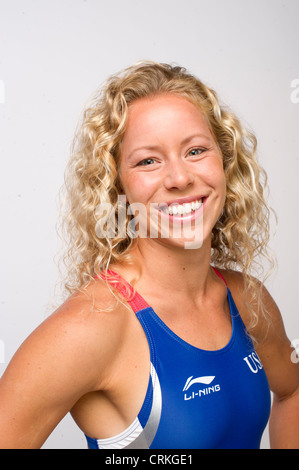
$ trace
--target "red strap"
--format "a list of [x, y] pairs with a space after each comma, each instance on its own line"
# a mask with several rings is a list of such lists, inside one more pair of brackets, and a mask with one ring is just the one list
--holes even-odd
[[[120, 293], [130, 305], [135, 313], [142, 309], [150, 307], [149, 305], [138, 292], [137, 293], [131, 284], [130, 284], [118, 274], [115, 272], [110, 270], [106, 270], [101, 272], [97, 277], [99, 277], [108, 282], [120, 292]], [[223, 277], [216, 268], [212, 267], [217, 275], [222, 279], [226, 286], [228, 285]]]
[[227, 286], [227, 284], [225, 280], [222, 275], [221, 275], [219, 271], [217, 271], [217, 269], [212, 266], [212, 267], [217, 275], [223, 280], [226, 286]]
[[115, 272], [110, 270], [106, 270], [101, 272], [98, 276], [102, 278], [103, 280], [107, 280], [111, 286], [115, 287], [130, 305], [135, 313], [142, 309], [150, 307], [147, 303], [142, 297], [141, 295], [136, 292], [132, 285], [131, 285], [124, 279], [120, 275]]

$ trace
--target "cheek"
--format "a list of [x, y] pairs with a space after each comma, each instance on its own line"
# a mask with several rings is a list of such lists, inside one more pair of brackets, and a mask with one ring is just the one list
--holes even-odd
[[226, 177], [224, 172], [222, 168], [219, 172], [218, 176], [219, 180], [219, 186], [222, 190], [224, 194], [224, 198], [226, 194]]
[[215, 176], [216, 183], [217, 185], [217, 189], [219, 189], [220, 196], [221, 200], [221, 205], [223, 205], [224, 206], [226, 198], [226, 178], [223, 170], [220, 170]]
[[217, 161], [212, 163], [211, 165], [209, 161], [205, 167], [201, 167], [201, 173], [202, 175], [205, 179], [208, 184], [213, 187], [219, 189], [226, 190], [226, 179], [222, 164], [222, 162], [217, 160]]
[[139, 202], [146, 203], [146, 202], [150, 195], [150, 185], [147, 180], [139, 175], [133, 175], [129, 176], [126, 176], [126, 178], [120, 178], [123, 190], [126, 196], [128, 202], [131, 204], [135, 202]]
[[142, 172], [128, 171], [122, 172], [120, 166], [120, 175], [119, 177], [123, 192], [126, 196], [128, 203], [141, 202], [145, 204], [151, 201], [155, 197], [157, 192], [161, 186], [161, 178], [157, 175], [153, 173], [149, 172]]

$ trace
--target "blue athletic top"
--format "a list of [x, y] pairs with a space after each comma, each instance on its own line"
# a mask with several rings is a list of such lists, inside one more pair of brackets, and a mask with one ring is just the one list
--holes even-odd
[[[107, 270], [108, 275], [114, 277], [114, 285], [128, 300], [143, 328], [147, 338], [151, 356], [151, 372], [147, 392], [141, 409], [133, 423], [124, 431], [116, 436], [106, 439], [93, 439], [86, 436], [89, 448], [106, 449], [216, 449], [259, 448], [261, 438], [269, 417], [271, 400], [268, 382], [262, 365], [228, 288], [227, 292], [231, 315], [232, 331], [230, 341], [224, 348], [217, 350], [203, 350], [193, 346], [182, 339], [169, 329], [142, 297], [116, 273]], [[224, 280], [218, 271], [214, 271]]]

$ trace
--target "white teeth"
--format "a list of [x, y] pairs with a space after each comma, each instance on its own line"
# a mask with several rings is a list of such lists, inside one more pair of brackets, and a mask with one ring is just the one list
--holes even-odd
[[201, 207], [202, 203], [202, 199], [198, 200], [195, 200], [190, 203], [178, 204], [174, 204], [170, 206], [165, 206], [164, 204], [161, 208], [164, 212], [170, 215], [180, 215], [182, 216], [187, 215], [197, 210]]
[[184, 203], [184, 210], [186, 213], [190, 213], [192, 209], [191, 205], [190, 203], [186, 203], [185, 205]]

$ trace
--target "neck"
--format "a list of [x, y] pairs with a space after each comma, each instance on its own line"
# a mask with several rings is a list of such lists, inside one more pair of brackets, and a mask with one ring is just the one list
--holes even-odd
[[[209, 238], [203, 242], [201, 248], [193, 250], [170, 246], [159, 243], [150, 239], [141, 239], [132, 250], [131, 254], [133, 262], [132, 266], [140, 266], [141, 271], [140, 282], [135, 287], [138, 291], [138, 285], [150, 286], [151, 290], [160, 293], [170, 292], [174, 295], [182, 292], [188, 295], [192, 298], [205, 295], [209, 276], [211, 276], [210, 264], [211, 246], [211, 239]], [[135, 277], [137, 270], [133, 270], [128, 274], [131, 278]]]

